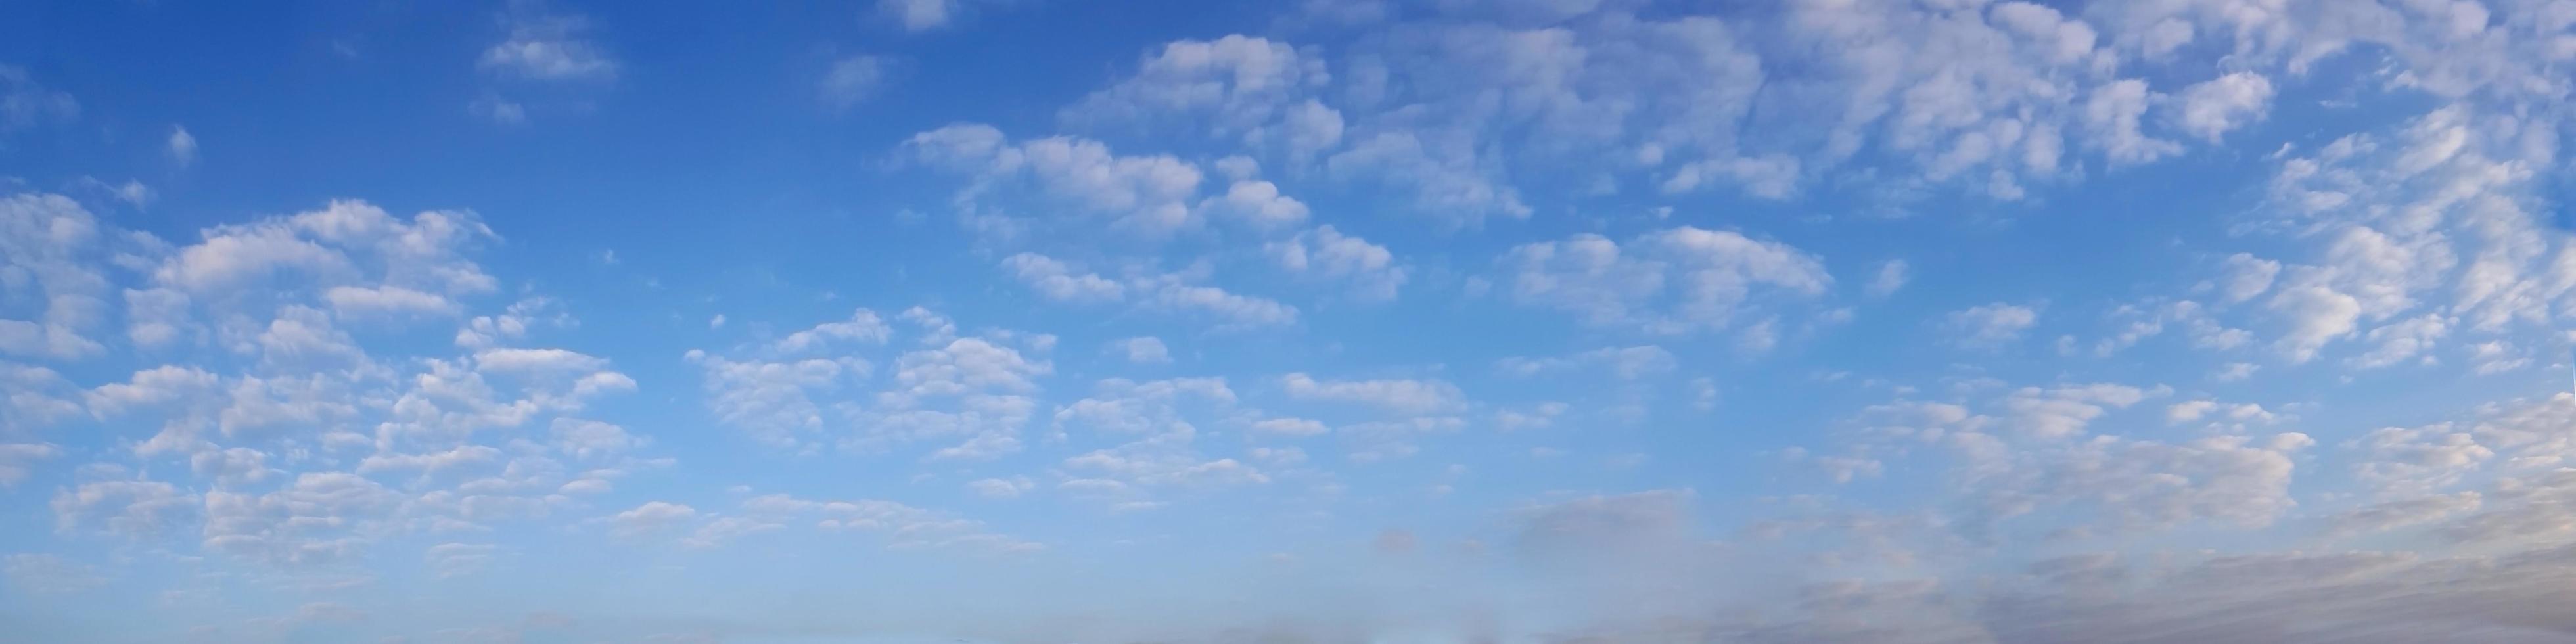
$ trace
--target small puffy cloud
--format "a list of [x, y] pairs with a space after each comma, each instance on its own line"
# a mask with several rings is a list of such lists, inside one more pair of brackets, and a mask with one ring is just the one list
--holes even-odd
[[1305, 204], [1295, 199], [1281, 194], [1276, 185], [1267, 181], [1244, 180], [1233, 182], [1223, 194], [1212, 196], [1201, 202], [1199, 208], [1218, 218], [1236, 221], [1257, 229], [1279, 229], [1304, 222], [1310, 212]]
[[601, 81], [615, 79], [620, 67], [600, 46], [584, 37], [589, 28], [588, 19], [574, 15], [544, 15], [534, 11], [534, 5], [520, 5], [504, 20], [508, 35], [504, 40], [484, 49], [476, 65], [487, 72], [534, 81]]
[[397, 316], [455, 315], [459, 308], [444, 296], [390, 285], [375, 287], [337, 286], [325, 291], [324, 298], [335, 314], [343, 318], [363, 318]]
[[594, 420], [567, 418], [556, 418], [549, 427], [563, 453], [585, 460], [594, 460], [622, 454], [646, 443], [646, 439], [630, 434], [618, 425]]
[[2142, 132], [2142, 118], [2158, 95], [2139, 79], [2123, 79], [2096, 87], [2086, 99], [2082, 108], [2083, 122], [2094, 145], [2098, 147], [2113, 166], [2141, 164], [2178, 154], [2183, 150], [2181, 144], [2152, 137]]
[[52, 459], [61, 453], [59, 449], [51, 445], [42, 443], [0, 443], [0, 488], [14, 487], [31, 475], [37, 463]]
[[[874, 310], [859, 308], [846, 320], [819, 324], [813, 327], [791, 333], [772, 344], [772, 350], [782, 354], [792, 354], [814, 350], [838, 341], [852, 341], [870, 344], [883, 344], [891, 337], [892, 329]], [[711, 321], [711, 327], [720, 327], [724, 317], [720, 315]]]
[[42, 124], [69, 122], [78, 118], [80, 111], [80, 103], [69, 93], [49, 89], [37, 83], [24, 68], [0, 63], [0, 133], [29, 128]]
[[1125, 298], [1126, 287], [1123, 283], [1097, 274], [1077, 271], [1062, 261], [1040, 254], [1024, 252], [1004, 258], [1000, 265], [1041, 295], [1051, 300], [1068, 302], [1099, 302], [1116, 301]]
[[1256, 433], [1268, 435], [1288, 437], [1303, 437], [1320, 435], [1330, 432], [1329, 428], [1319, 421], [1309, 419], [1288, 417], [1262, 419], [1251, 424], [1251, 430]]
[[2225, 275], [2220, 285], [2222, 300], [2231, 303], [2250, 300], [2270, 289], [2281, 270], [2281, 264], [2276, 261], [2262, 259], [2246, 253], [2237, 253], [2228, 257], [2224, 262]]
[[1599, 235], [1579, 234], [1563, 240], [1517, 246], [1502, 259], [1508, 296], [1519, 303], [1571, 312], [1590, 325], [1635, 327], [1650, 333], [1673, 334], [1728, 328], [1748, 302], [1807, 299], [1822, 295], [1832, 280], [1817, 257], [1783, 244], [1752, 239], [1738, 233], [1681, 227], [1642, 236], [1623, 246]]
[[1149, 238], [1167, 238], [1179, 230], [1196, 227], [1201, 221], [1192, 205], [1205, 177], [1196, 165], [1171, 155], [1122, 156], [1100, 141], [1070, 136], [1058, 136], [1012, 143], [997, 129], [981, 124], [956, 124], [914, 135], [900, 146], [906, 155], [927, 165], [970, 174], [978, 180], [960, 193], [962, 201], [980, 202], [1009, 194], [1003, 187], [1025, 188], [1016, 193], [1036, 198], [1069, 215], [1107, 218], [1118, 230]]
[[1608, 347], [1586, 351], [1565, 357], [1541, 358], [1512, 357], [1497, 361], [1496, 367], [1504, 373], [1517, 376], [1532, 376], [1545, 372], [1580, 367], [1603, 368], [1620, 379], [1631, 380], [1672, 371], [1678, 364], [1676, 357], [1668, 350], [1654, 344], [1626, 347]]
[[197, 139], [183, 126], [174, 124], [171, 129], [171, 134], [166, 138], [165, 151], [172, 162], [182, 167], [186, 167], [192, 164], [196, 158], [198, 149]]
[[948, 26], [962, 9], [963, 0], [877, 0], [877, 11], [893, 21], [907, 31], [918, 32], [937, 29]]
[[509, 373], [577, 373], [596, 372], [606, 367], [607, 360], [566, 349], [548, 348], [499, 348], [477, 352], [474, 356], [477, 367], [486, 371]]
[[2181, 103], [2176, 120], [2182, 132], [2216, 143], [2225, 133], [2262, 118], [2266, 112], [2274, 90], [2270, 81], [2260, 74], [2238, 71], [2188, 87], [2178, 96]]
[[1962, 346], [1987, 348], [1998, 347], [2017, 341], [2038, 322], [2039, 312], [2033, 307], [2001, 303], [1991, 303], [1953, 312], [1946, 318], [1945, 326], [1952, 335], [1954, 341]]
[[1282, 269], [1290, 273], [1346, 282], [1352, 285], [1357, 297], [1367, 300], [1392, 300], [1408, 279], [1408, 271], [1395, 263], [1393, 254], [1386, 248], [1357, 237], [1343, 234], [1329, 224], [1298, 234], [1288, 239], [1267, 244], [1265, 248]]
[[1912, 279], [1909, 263], [1901, 259], [1893, 259], [1882, 263], [1864, 288], [1864, 294], [1870, 297], [1886, 297], [1903, 288]]
[[637, 538], [667, 531], [694, 520], [699, 513], [690, 506], [660, 501], [650, 501], [632, 509], [620, 512], [610, 518], [611, 533], [621, 538]]
[[1170, 362], [1171, 358], [1168, 348], [1160, 339], [1152, 337], [1137, 337], [1124, 339], [1113, 342], [1111, 346], [1129, 362], [1137, 364], [1157, 364]]
[[1456, 386], [1442, 380], [1387, 379], [1365, 380], [1318, 380], [1305, 373], [1291, 373], [1281, 377], [1282, 387], [1291, 398], [1362, 405], [1398, 414], [1415, 416], [1455, 411], [1466, 407], [1466, 396]]
[[844, 57], [834, 61], [817, 84], [817, 92], [827, 107], [836, 110], [847, 110], [877, 95], [893, 73], [893, 63], [885, 57], [861, 54]]
[[1025, 477], [1015, 477], [1010, 479], [994, 478], [979, 479], [966, 484], [968, 490], [982, 497], [992, 499], [1006, 499], [1015, 498], [1035, 488], [1034, 482]]
[[104, 586], [108, 579], [90, 566], [52, 554], [36, 553], [16, 553], [0, 559], [0, 578], [5, 578], [12, 588], [29, 595], [67, 594], [88, 591]]
[[2358, 324], [2363, 311], [2362, 303], [2354, 297], [2321, 285], [2308, 284], [2278, 290], [2266, 303], [2274, 314], [2288, 321], [2289, 328], [2282, 333], [2275, 346], [2295, 363], [2303, 363], [2313, 359], [2325, 345], [2350, 334]]

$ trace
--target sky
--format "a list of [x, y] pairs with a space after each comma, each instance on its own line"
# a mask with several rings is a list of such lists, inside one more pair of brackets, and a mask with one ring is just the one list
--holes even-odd
[[2575, 257], [2565, 136], [2576, 123], [2576, 3], [2565, 0], [1785, 0], [1752, 4], [1639, 0], [874, 0], [848, 3], [370, 2], [0, 2], [0, 639], [8, 642], [874, 644], [927, 643], [1553, 644], [2576, 643]]

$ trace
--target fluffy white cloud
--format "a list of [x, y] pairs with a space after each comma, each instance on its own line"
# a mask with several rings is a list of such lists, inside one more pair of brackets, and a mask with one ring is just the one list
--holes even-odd
[[453, 315], [459, 307], [440, 295], [394, 286], [371, 288], [347, 286], [337, 286], [325, 291], [323, 299], [331, 306], [334, 313], [344, 318], [362, 318], [395, 315]]
[[1295, 225], [1305, 221], [1309, 213], [1308, 207], [1298, 200], [1281, 194], [1277, 186], [1268, 181], [1244, 180], [1234, 182], [1220, 195], [1211, 196], [1198, 205], [1201, 210], [1260, 229], [1277, 229]]
[[1292, 373], [1282, 376], [1280, 382], [1286, 394], [1293, 398], [1367, 406], [1390, 413], [1412, 416], [1451, 412], [1463, 409], [1467, 402], [1465, 394], [1454, 385], [1442, 380], [1428, 379], [1319, 380], [1305, 373]]
[[2271, 288], [2282, 267], [2280, 262], [2258, 258], [2246, 253], [2238, 253], [2230, 256], [2225, 260], [2226, 275], [2220, 288], [2223, 301], [2232, 303], [2245, 301], [2255, 298]]
[[835, 60], [817, 84], [817, 91], [826, 106], [836, 110], [846, 110], [874, 97], [889, 80], [893, 65], [888, 59], [878, 56], [861, 54], [849, 56]]
[[1816, 257], [1786, 245], [1747, 238], [1739, 233], [1680, 227], [1642, 236], [1623, 246], [1599, 235], [1581, 234], [1562, 240], [1517, 246], [1502, 258], [1508, 292], [1515, 302], [1571, 312], [1590, 325], [1632, 327], [1649, 333], [1674, 334], [1729, 328], [1749, 299], [1804, 299], [1822, 295], [1832, 280]]
[[918, 32], [942, 28], [951, 24], [963, 8], [964, 0], [877, 0], [876, 6], [879, 13], [890, 18], [907, 31]]
[[[1213, 138], [1238, 142], [1256, 151], [1287, 160], [1292, 168], [1339, 143], [1345, 124], [1342, 115], [1314, 97], [1332, 79], [1323, 60], [1304, 55], [1288, 44], [1257, 37], [1230, 35], [1210, 41], [1177, 40], [1145, 55], [1132, 75], [1063, 109], [1061, 119], [1074, 125], [1155, 129], [1180, 125]], [[1247, 188], [1239, 181], [1229, 195]], [[1298, 206], [1294, 218], [1303, 218], [1303, 208]], [[1271, 220], [1288, 215], [1278, 211]]]
[[0, 133], [29, 128], [37, 125], [66, 122], [77, 119], [80, 114], [80, 103], [69, 93], [49, 89], [35, 82], [24, 68], [11, 65], [0, 65]]
[[2225, 134], [2263, 117], [2273, 96], [2273, 88], [2269, 80], [2259, 74], [2239, 71], [2190, 86], [2180, 93], [2181, 108], [2177, 119], [2180, 129], [2185, 133], [2215, 142]]
[[508, 38], [485, 49], [476, 63], [485, 71], [538, 81], [594, 81], [615, 79], [620, 66], [600, 46], [583, 36], [590, 26], [586, 18], [572, 15], [540, 15], [528, 10], [533, 6], [522, 5], [506, 19]]
[[1004, 258], [1001, 265], [1043, 296], [1055, 301], [1078, 302], [1120, 301], [1126, 294], [1126, 286], [1122, 283], [1094, 273], [1078, 272], [1061, 261], [1039, 254], [1023, 252]]
[[893, 331], [873, 310], [858, 308], [847, 320], [819, 324], [813, 327], [791, 333], [773, 344], [771, 349], [782, 354], [794, 354], [824, 347], [830, 342], [844, 340], [876, 344], [886, 343]]
[[480, 351], [473, 355], [478, 369], [490, 372], [538, 374], [563, 374], [600, 371], [606, 367], [607, 360], [570, 350], [551, 348], [499, 348]]
[[37, 443], [0, 443], [0, 487], [13, 487], [28, 478], [38, 463], [60, 455], [60, 450], [52, 445]]
[[2007, 345], [2018, 340], [2038, 322], [2039, 312], [2034, 307], [2004, 303], [1992, 303], [1952, 312], [1947, 318], [1945, 324], [1957, 343], [1963, 346], [1992, 348]]
[[1284, 417], [1264, 419], [1251, 424], [1251, 431], [1263, 434], [1288, 437], [1303, 437], [1320, 435], [1330, 432], [1329, 428], [1319, 421], [1303, 418]]
[[1005, 499], [1016, 498], [1034, 488], [1034, 482], [1024, 477], [1011, 479], [989, 478], [968, 482], [966, 487], [977, 495], [993, 499]]
[[628, 539], [640, 538], [672, 530], [696, 517], [699, 513], [691, 506], [660, 501], [651, 501], [608, 517], [612, 535]]
[[1505, 373], [1520, 376], [1536, 375], [1544, 372], [1583, 366], [1599, 367], [1620, 378], [1632, 380], [1651, 375], [1657, 375], [1674, 370], [1679, 362], [1670, 351], [1654, 344], [1628, 347], [1608, 347], [1586, 351], [1564, 357], [1536, 358], [1512, 357], [1496, 362], [1497, 368]]
[[1282, 269], [1291, 273], [1347, 282], [1352, 285], [1356, 297], [1367, 300], [1392, 300], [1408, 279], [1408, 270], [1396, 264], [1393, 254], [1386, 248], [1357, 237], [1343, 234], [1328, 224], [1264, 246]]
[[172, 161], [182, 167], [192, 165], [197, 156], [198, 146], [196, 138], [183, 126], [174, 124], [165, 144], [166, 152]]
[[1152, 337], [1137, 337], [1114, 341], [1111, 346], [1118, 350], [1129, 362], [1139, 364], [1156, 364], [1172, 362], [1168, 348], [1160, 339]]
[[1904, 287], [1911, 279], [1910, 265], [1901, 258], [1883, 262], [1864, 288], [1864, 293], [1871, 297], [1884, 297], [1892, 294]]
[[1203, 174], [1194, 164], [1169, 155], [1119, 156], [1097, 140], [1059, 136], [1012, 143], [998, 130], [982, 124], [959, 124], [914, 135], [902, 145], [905, 152], [924, 163], [967, 173], [977, 178], [960, 197], [970, 202], [1005, 189], [1026, 188], [1035, 196], [1080, 213], [1104, 217], [1120, 229], [1151, 237], [1163, 237], [1201, 223], [1191, 205], [1200, 191]]

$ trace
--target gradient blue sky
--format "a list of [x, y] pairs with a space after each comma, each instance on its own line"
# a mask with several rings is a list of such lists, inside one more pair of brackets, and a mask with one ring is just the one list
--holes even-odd
[[2576, 4], [2530, 0], [2157, 0], [2149, 2], [1466, 0], [1265, 3], [880, 0], [853, 4], [0, 2], [0, 628], [9, 642], [1196, 642], [1539, 643], [2576, 642], [2576, 395], [2569, 392], [2576, 261], [2563, 213]]

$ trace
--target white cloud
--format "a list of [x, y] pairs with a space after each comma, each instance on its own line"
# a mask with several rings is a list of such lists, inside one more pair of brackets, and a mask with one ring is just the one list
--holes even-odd
[[2260, 295], [2271, 288], [2282, 267], [2279, 262], [2257, 258], [2247, 253], [2236, 253], [2225, 260], [2226, 275], [2221, 287], [2222, 300], [2230, 303], [2247, 301]]
[[1751, 239], [1737, 233], [1681, 227], [1641, 236], [1624, 247], [1599, 235], [1579, 234], [1563, 240], [1518, 246], [1502, 258], [1511, 299], [1523, 304], [1558, 309], [1579, 315], [1585, 323], [1597, 326], [1636, 327], [1648, 333], [1673, 334], [1726, 329], [1733, 323], [1741, 307], [1750, 300], [1805, 299], [1821, 295], [1832, 281], [1817, 258], [1787, 245]]
[[1004, 258], [1001, 264], [1038, 293], [1052, 300], [1071, 302], [1101, 302], [1122, 300], [1127, 290], [1124, 284], [1097, 274], [1077, 271], [1061, 261], [1040, 254], [1023, 252]]
[[823, 348], [833, 341], [854, 341], [872, 344], [883, 344], [891, 337], [892, 329], [873, 310], [859, 307], [844, 321], [822, 323], [810, 328], [791, 333], [772, 344], [772, 350], [782, 354], [793, 354]]
[[336, 286], [324, 292], [324, 300], [329, 303], [335, 314], [344, 318], [360, 318], [414, 315], [454, 315], [459, 308], [443, 296], [395, 286], [372, 287]]
[[2386, 492], [2425, 492], [2452, 485], [2496, 455], [2494, 450], [2480, 443], [2474, 434], [2455, 430], [2446, 423], [2411, 429], [2389, 427], [2370, 432], [2346, 446], [2366, 454], [2366, 458], [2353, 464], [2354, 476]]
[[2365, 334], [2364, 341], [2374, 344], [2370, 350], [2352, 359], [2351, 366], [2366, 369], [2390, 366], [2422, 356], [2428, 362], [2432, 360], [2430, 352], [2434, 344], [2449, 333], [2453, 323], [2434, 313], [2403, 320], [2376, 328]]
[[583, 37], [589, 26], [587, 18], [570, 15], [542, 15], [529, 11], [534, 5], [521, 5], [505, 19], [508, 38], [485, 49], [478, 58], [477, 67], [485, 71], [536, 81], [601, 81], [615, 79], [620, 66], [597, 44]]
[[56, 555], [39, 553], [16, 553], [0, 559], [0, 577], [4, 577], [20, 592], [35, 596], [84, 592], [107, 585], [108, 579], [91, 567]]
[[36, 83], [24, 68], [0, 63], [0, 133], [25, 129], [43, 124], [66, 123], [77, 119], [80, 114], [80, 104], [73, 96], [65, 92], [48, 89]]
[[2277, 347], [2294, 362], [2302, 363], [2314, 358], [2320, 349], [2330, 342], [2350, 334], [2357, 324], [2363, 310], [2360, 302], [2353, 297], [2319, 285], [2312, 284], [2282, 289], [2269, 300], [2268, 305], [2275, 313], [2288, 319], [2291, 327], [2282, 334]]
[[467, 575], [480, 571], [493, 559], [499, 548], [488, 544], [443, 543], [426, 549], [424, 553], [424, 564], [436, 576], [443, 579]]
[[192, 165], [197, 155], [198, 145], [196, 138], [183, 126], [173, 124], [171, 133], [166, 140], [166, 152], [172, 162], [182, 167]]
[[1136, 337], [1116, 341], [1111, 345], [1118, 349], [1129, 362], [1137, 364], [1159, 364], [1172, 362], [1168, 348], [1160, 339], [1152, 337]]
[[[1344, 125], [1339, 113], [1312, 98], [1331, 78], [1322, 60], [1305, 56], [1287, 43], [1240, 35], [1230, 35], [1210, 41], [1176, 40], [1143, 57], [1134, 74], [1105, 89], [1094, 92], [1061, 111], [1061, 120], [1078, 125], [1153, 128], [1182, 124], [1216, 139], [1238, 141], [1253, 150], [1287, 158], [1294, 167], [1338, 142]], [[1299, 205], [1294, 217], [1303, 218], [1303, 208]], [[1238, 181], [1237, 192], [1247, 184]]]
[[1182, 283], [1172, 275], [1150, 280], [1151, 305], [1162, 309], [1214, 319], [1226, 327], [1245, 328], [1292, 325], [1298, 320], [1299, 310], [1295, 307], [1270, 299], [1233, 293], [1218, 287]]
[[2049, 388], [2027, 387], [2014, 391], [2001, 403], [2011, 427], [2028, 436], [2045, 439], [2064, 439], [2082, 434], [2090, 423], [2104, 415], [2112, 408], [2126, 408], [2146, 398], [2151, 392], [2123, 385], [2107, 384], [2092, 384]]
[[1305, 437], [1325, 434], [1331, 431], [1322, 422], [1309, 419], [1289, 417], [1263, 419], [1252, 423], [1251, 430], [1257, 433], [1285, 437]]
[[2039, 312], [2033, 307], [2001, 303], [1991, 303], [1953, 312], [1947, 318], [1945, 324], [1957, 343], [1963, 346], [1988, 348], [2004, 346], [2017, 341], [2038, 322]]
[[611, 534], [620, 538], [633, 539], [671, 530], [694, 519], [699, 514], [691, 506], [660, 501], [650, 501], [629, 510], [620, 512], [610, 518]]
[[595, 460], [624, 453], [647, 444], [648, 440], [628, 433], [619, 425], [593, 420], [566, 418], [555, 418], [550, 428], [557, 441], [558, 449], [567, 454], [585, 460]]
[[14, 487], [28, 478], [34, 472], [37, 463], [51, 459], [61, 454], [61, 450], [49, 444], [39, 443], [0, 443], [0, 488]]
[[1193, 164], [1170, 155], [1119, 156], [1097, 140], [1061, 136], [1011, 143], [996, 129], [982, 124], [959, 124], [917, 134], [903, 143], [903, 149], [914, 158], [931, 165], [971, 173], [978, 180], [961, 194], [961, 200], [972, 202], [1007, 187], [1024, 186], [1037, 196], [1080, 213], [1105, 217], [1120, 230], [1155, 238], [1167, 237], [1180, 229], [1197, 227], [1200, 221], [1190, 204], [1199, 192], [1204, 174]]
[[907, 31], [917, 32], [938, 29], [950, 25], [962, 8], [963, 0], [876, 0], [877, 11], [893, 20]]
[[1871, 297], [1884, 297], [1891, 295], [1905, 286], [1911, 279], [1910, 266], [1904, 259], [1893, 259], [1882, 263], [1864, 288], [1864, 294]]
[[1034, 482], [1023, 476], [1011, 479], [989, 478], [968, 482], [966, 488], [982, 497], [993, 499], [1005, 499], [1016, 498], [1034, 488]]
[[607, 361], [601, 358], [563, 349], [549, 348], [500, 348], [478, 351], [474, 356], [477, 367], [485, 371], [509, 373], [550, 373], [557, 374], [600, 371], [606, 367]]
[[1389, 379], [1363, 380], [1318, 380], [1304, 373], [1291, 373], [1281, 377], [1282, 388], [1292, 398], [1363, 405], [1397, 414], [1415, 416], [1455, 411], [1466, 407], [1466, 396], [1455, 385], [1439, 380]]
[[467, 112], [503, 125], [525, 125], [529, 120], [525, 106], [521, 103], [494, 95], [487, 94], [470, 101], [467, 106]]
[[2180, 128], [2185, 133], [2215, 142], [2228, 132], [2244, 126], [2263, 117], [2273, 96], [2273, 88], [2269, 80], [2259, 74], [2239, 71], [2187, 87], [2180, 95], [2180, 114], [2176, 117]]
[[2123, 79], [2094, 88], [2083, 107], [2084, 122], [2091, 139], [2113, 166], [2147, 163], [2181, 153], [2180, 144], [2151, 137], [2141, 132], [2141, 122], [2151, 103], [2161, 96], [2149, 90], [2144, 82], [2136, 79]]
[[826, 106], [835, 110], [846, 110], [874, 97], [889, 80], [893, 64], [883, 57], [871, 55], [852, 55], [835, 60], [818, 83], [817, 90]]
[[1395, 263], [1393, 254], [1385, 248], [1355, 236], [1344, 235], [1328, 224], [1277, 242], [1267, 243], [1264, 248], [1283, 269], [1293, 274], [1308, 275], [1351, 283], [1357, 298], [1380, 301], [1395, 299], [1398, 290], [1408, 281], [1408, 271]]
[[1670, 351], [1654, 344], [1626, 347], [1608, 347], [1581, 352], [1570, 356], [1534, 359], [1519, 357], [1506, 358], [1496, 363], [1497, 368], [1505, 373], [1518, 376], [1532, 376], [1548, 371], [1588, 366], [1602, 368], [1620, 379], [1632, 380], [1647, 376], [1670, 372], [1676, 368], [1678, 361]]
[[1277, 229], [1295, 225], [1305, 221], [1309, 213], [1307, 206], [1295, 199], [1281, 194], [1276, 185], [1267, 181], [1243, 180], [1233, 182], [1222, 195], [1211, 196], [1199, 203], [1199, 208], [1218, 217], [1231, 219], [1258, 229]]

